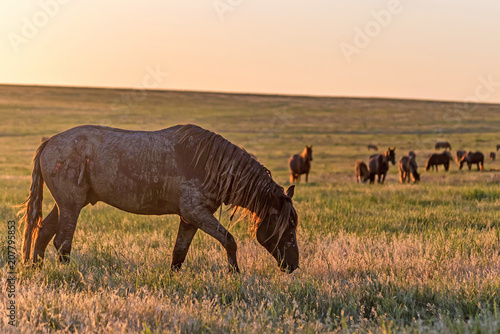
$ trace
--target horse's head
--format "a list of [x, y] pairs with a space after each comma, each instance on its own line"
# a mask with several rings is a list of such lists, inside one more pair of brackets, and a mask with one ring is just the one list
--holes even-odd
[[273, 207], [266, 217], [260, 223], [257, 229], [256, 234], [257, 239], [260, 244], [267, 249], [270, 254], [275, 258], [281, 270], [290, 273], [299, 267], [299, 252], [296, 237], [297, 220], [298, 218], [292, 203], [292, 199], [294, 192], [294, 184], [287, 189], [286, 193], [279, 197], [278, 207]]
[[313, 159], [312, 144], [311, 146], [307, 146], [306, 144], [307, 157], [308, 156], [310, 161], [314, 160]]
[[463, 164], [467, 162], [468, 160], [468, 156], [469, 152], [467, 152], [463, 154], [459, 162], [459, 169], [461, 170], [463, 166]]
[[386, 151], [387, 160], [391, 162], [394, 166], [396, 163], [395, 158], [396, 160], [395, 149], [396, 149], [395, 146], [392, 150], [389, 146], [388, 149], [387, 153]]

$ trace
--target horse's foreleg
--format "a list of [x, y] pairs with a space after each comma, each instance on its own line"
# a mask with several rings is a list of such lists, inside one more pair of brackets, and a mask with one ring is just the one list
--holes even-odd
[[230, 271], [239, 272], [236, 255], [237, 245], [234, 238], [218, 221], [209, 210], [201, 208], [191, 208], [188, 210], [181, 210], [183, 219], [190, 224], [195, 226], [219, 241], [226, 250], [230, 269]]
[[386, 173], [382, 174], [382, 179], [381, 183], [383, 184], [385, 180], [386, 176]]
[[59, 253], [59, 257], [61, 262], [68, 262], [71, 251], [73, 238], [78, 218], [81, 208], [69, 208], [66, 206], [59, 206], [59, 218], [56, 235], [54, 239], [54, 245]]
[[33, 256], [33, 263], [43, 260], [45, 251], [47, 246], [50, 241], [54, 236], [56, 234], [58, 222], [58, 209], [56, 204], [51, 211], [43, 221], [38, 231], [38, 235], [36, 239], [35, 244]]
[[188, 223], [181, 217], [180, 220], [179, 227], [175, 244], [172, 257], [171, 268], [173, 270], [179, 270], [184, 262], [192, 240], [196, 233], [199, 228]]
[[308, 183], [308, 173], [306, 173], [305, 180], [306, 183]]

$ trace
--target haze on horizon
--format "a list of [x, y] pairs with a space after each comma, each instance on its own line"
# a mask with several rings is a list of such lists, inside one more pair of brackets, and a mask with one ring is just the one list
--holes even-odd
[[254, 93], [407, 98], [500, 103], [500, 2], [495, 0], [471, 1], [462, 0], [422, 1], [398, 0], [353, 2], [346, 0], [321, 1], [275, 0], [144, 1], [130, 0], [107, 2], [96, 1], [44, 0], [25, 2], [8, 0], [0, 2], [0, 83], [167, 89]]

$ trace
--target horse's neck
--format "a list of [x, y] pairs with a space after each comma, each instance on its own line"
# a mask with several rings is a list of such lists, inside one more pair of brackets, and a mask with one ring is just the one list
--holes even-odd
[[307, 148], [305, 148], [301, 154], [301, 157], [308, 161], [310, 160], [310, 158], [307, 151]]

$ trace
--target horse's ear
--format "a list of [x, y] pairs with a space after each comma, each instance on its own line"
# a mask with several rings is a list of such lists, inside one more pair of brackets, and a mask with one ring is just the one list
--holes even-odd
[[286, 191], [286, 195], [290, 198], [292, 198], [294, 194], [294, 191], [295, 185], [292, 185], [288, 187]]

